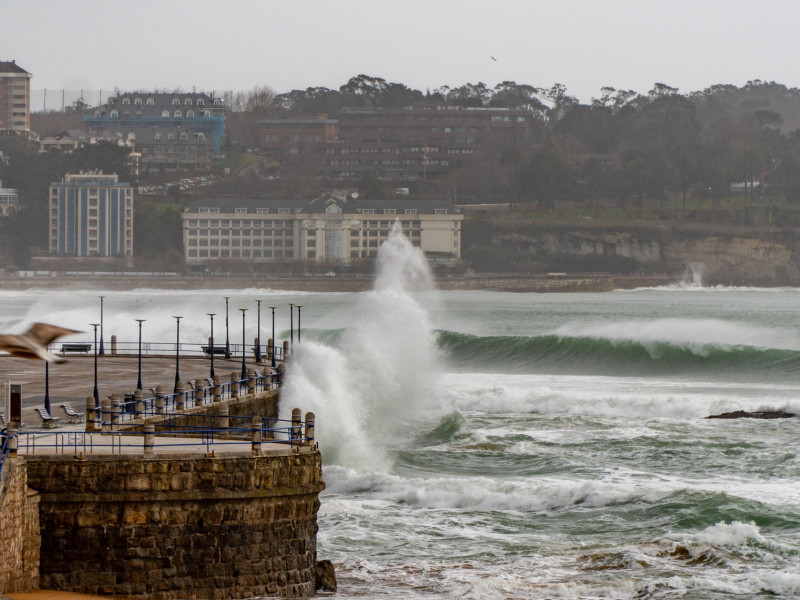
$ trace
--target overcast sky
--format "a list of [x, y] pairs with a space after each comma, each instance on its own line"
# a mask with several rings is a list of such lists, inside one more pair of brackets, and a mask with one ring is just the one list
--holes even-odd
[[506, 79], [545, 88], [557, 82], [565, 84], [569, 93], [587, 102], [604, 86], [647, 92], [655, 82], [667, 83], [685, 93], [720, 83], [741, 85], [754, 78], [800, 88], [800, 0], [485, 0], [317, 0], [0, 0], [0, 60], [14, 60], [33, 75], [32, 89], [154, 89], [242, 90], [266, 84], [278, 93], [313, 86], [337, 88], [355, 74], [365, 73], [422, 90], [480, 82], [492, 86]]

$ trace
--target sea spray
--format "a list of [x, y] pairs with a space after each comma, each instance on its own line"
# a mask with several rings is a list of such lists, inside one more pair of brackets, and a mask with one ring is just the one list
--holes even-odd
[[418, 410], [433, 401], [434, 380], [437, 370], [435, 335], [425, 309], [412, 293], [432, 290], [432, 275], [423, 254], [412, 246], [396, 223], [387, 240], [380, 248], [377, 260], [377, 276], [373, 290], [360, 296], [354, 320], [343, 331], [334, 349], [309, 341], [298, 347], [289, 367], [282, 393], [281, 412], [284, 418], [295, 405], [315, 412], [317, 423], [316, 433], [327, 463], [362, 469], [383, 468], [387, 466], [386, 447], [413, 418]]

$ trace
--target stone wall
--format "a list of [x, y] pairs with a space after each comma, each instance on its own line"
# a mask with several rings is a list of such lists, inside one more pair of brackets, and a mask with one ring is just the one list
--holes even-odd
[[40, 518], [45, 542], [41, 548], [40, 587], [99, 594], [129, 594], [156, 600], [182, 598], [242, 598], [263, 595], [305, 597], [314, 595], [318, 494], [323, 489], [320, 454], [306, 446], [296, 453], [279, 456], [95, 456], [70, 460], [63, 457], [28, 457], [28, 486], [40, 492]]
[[36, 588], [38, 583], [40, 535], [39, 522], [39, 495], [27, 488], [27, 474], [23, 458], [8, 458], [3, 468], [0, 486], [0, 594], [15, 592], [25, 592]]

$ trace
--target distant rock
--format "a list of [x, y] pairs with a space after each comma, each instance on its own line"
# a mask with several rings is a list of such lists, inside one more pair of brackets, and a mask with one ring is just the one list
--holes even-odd
[[751, 412], [740, 410], [736, 411], [723, 413], [706, 417], [708, 419], [738, 419], [742, 418], [765, 419], [779, 419], [796, 417], [796, 414], [785, 411], [763, 411]]
[[337, 588], [336, 578], [334, 568], [332, 562], [329, 560], [316, 561], [315, 568], [315, 584], [316, 590], [321, 590], [335, 592]]

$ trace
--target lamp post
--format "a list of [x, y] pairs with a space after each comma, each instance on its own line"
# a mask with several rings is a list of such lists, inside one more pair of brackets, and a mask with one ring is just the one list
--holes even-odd
[[51, 409], [50, 405], [49, 386], [49, 361], [45, 360], [45, 390], [44, 405], [45, 411], [49, 414]]
[[301, 335], [301, 311], [302, 305], [295, 305], [298, 310], [298, 343], [300, 343]]
[[100, 404], [99, 402], [98, 381], [98, 365], [97, 358], [98, 354], [97, 339], [97, 329], [100, 324], [98, 323], [89, 324], [94, 328], [94, 386], [93, 395], [95, 403], [95, 408], [98, 408]]
[[242, 313], [242, 359], [241, 376], [241, 380], [245, 380], [247, 375], [246, 364], [246, 348], [245, 325], [245, 314], [248, 309], [244, 308], [239, 309]]
[[173, 316], [176, 320], [177, 327], [176, 344], [176, 365], [175, 382], [174, 389], [173, 393], [178, 393], [179, 383], [180, 383], [179, 366], [179, 356], [180, 334], [180, 320], [183, 316]]
[[272, 330], [271, 345], [272, 343], [271, 352], [271, 366], [274, 370], [276, 368], [275, 345], [275, 309], [278, 308], [274, 306], [270, 306], [272, 313]]
[[137, 388], [135, 389], [143, 390], [142, 381], [142, 323], [146, 321], [145, 319], [135, 319], [138, 323], [138, 371]]
[[258, 308], [257, 329], [256, 346], [255, 357], [255, 361], [260, 364], [262, 361], [260, 341], [260, 314], [261, 300], [256, 300]]
[[216, 313], [207, 313], [210, 318], [211, 327], [210, 344], [210, 358], [211, 362], [210, 371], [210, 378], [213, 380], [215, 376], [214, 365], [214, 341], [213, 318]]
[[100, 300], [100, 337], [99, 354], [104, 356], [104, 349], [103, 340], [104, 336], [103, 329], [103, 304], [104, 296], [99, 296]]
[[230, 359], [231, 357], [229, 335], [229, 297], [225, 297], [225, 321], [226, 333], [225, 356], [226, 359]]
[[294, 336], [293, 323], [293, 310], [294, 304], [290, 303], [289, 302], [290, 310], [290, 344], [293, 349], [293, 340]]

